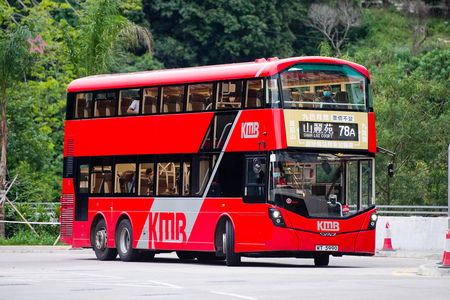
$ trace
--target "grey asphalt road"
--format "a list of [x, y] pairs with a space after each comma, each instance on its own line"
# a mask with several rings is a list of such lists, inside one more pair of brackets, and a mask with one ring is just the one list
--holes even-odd
[[205, 263], [197, 261], [181, 261], [173, 254], [158, 254], [153, 261], [124, 263], [119, 260], [104, 262], [96, 260], [92, 250], [28, 251], [2, 251], [0, 246], [0, 299], [170, 299], [326, 299], [364, 300], [369, 299], [450, 299], [450, 276], [420, 276], [416, 273], [420, 265], [434, 263], [438, 261], [416, 258], [412, 259], [392, 257], [331, 257], [329, 267], [314, 267], [313, 260], [284, 258], [278, 259], [254, 258], [243, 258], [243, 264], [239, 267], [226, 267], [224, 262]]

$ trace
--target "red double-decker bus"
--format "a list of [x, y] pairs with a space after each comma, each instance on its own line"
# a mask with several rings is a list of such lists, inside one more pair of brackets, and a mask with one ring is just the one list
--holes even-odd
[[124, 262], [175, 250], [179, 258], [205, 260], [226, 259], [227, 265], [239, 265], [242, 257], [283, 257], [314, 258], [315, 265], [328, 265], [330, 255], [375, 255], [375, 229], [377, 218], [374, 202], [374, 159], [377, 147], [368, 71], [362, 66], [343, 60], [321, 57], [259, 59], [254, 62], [123, 74], [91, 76], [73, 81], [68, 88], [67, 112], [65, 134], [61, 227], [61, 241], [77, 247], [92, 247], [99, 260], [116, 259], [117, 253]]

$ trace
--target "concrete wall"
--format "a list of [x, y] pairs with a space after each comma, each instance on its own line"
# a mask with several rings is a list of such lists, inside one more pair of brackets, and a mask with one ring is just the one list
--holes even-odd
[[378, 250], [382, 249], [386, 235], [386, 223], [389, 222], [389, 227], [391, 234], [391, 239], [393, 250], [420, 251], [443, 251], [445, 242], [446, 232], [448, 228], [448, 217], [392, 217], [380, 216], [377, 223], [376, 244], [376, 249]]

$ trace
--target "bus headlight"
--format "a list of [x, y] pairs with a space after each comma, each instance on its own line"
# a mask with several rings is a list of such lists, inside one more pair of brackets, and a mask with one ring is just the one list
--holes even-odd
[[376, 224], [378, 219], [378, 216], [376, 212], [374, 212], [370, 217], [369, 224], [367, 229], [370, 230], [372, 230], [376, 228]]
[[285, 227], [286, 225], [283, 218], [281, 213], [278, 209], [270, 208], [269, 209], [269, 217], [273, 222], [274, 225], [280, 227]]

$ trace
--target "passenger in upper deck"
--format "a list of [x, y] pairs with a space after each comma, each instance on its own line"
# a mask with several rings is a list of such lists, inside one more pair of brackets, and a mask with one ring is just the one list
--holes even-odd
[[133, 99], [132, 103], [131, 104], [127, 110], [127, 114], [138, 114], [139, 112], [139, 101], [140, 103], [139, 99]]
[[[334, 96], [331, 91], [331, 87], [329, 86], [325, 86], [323, 89], [323, 102], [330, 103], [336, 103], [334, 99]], [[328, 109], [334, 109], [335, 107], [335, 105], [323, 105], [323, 108]]]

